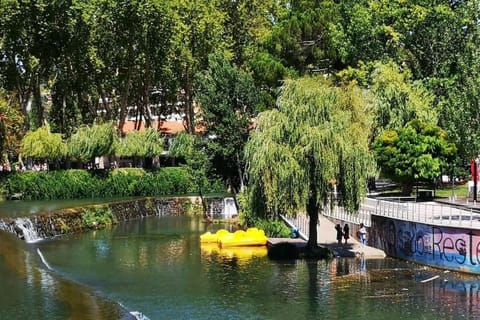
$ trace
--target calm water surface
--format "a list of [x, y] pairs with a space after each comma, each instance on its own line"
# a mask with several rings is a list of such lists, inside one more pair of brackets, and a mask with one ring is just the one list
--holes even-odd
[[[0, 291], [0, 308], [12, 316], [21, 307], [28, 318], [28, 310], [35, 309], [45, 319], [120, 319], [126, 317], [118, 303], [127, 310], [140, 312], [150, 319], [385, 319], [474, 319], [480, 312], [479, 278], [441, 271], [390, 259], [379, 260], [337, 259], [330, 262], [301, 260], [276, 262], [267, 259], [265, 249], [221, 250], [214, 246], [200, 246], [199, 237], [205, 231], [225, 226], [205, 226], [198, 217], [161, 216], [119, 224], [115, 228], [25, 245], [2, 234], [0, 240], [0, 247], [6, 254], [0, 255], [0, 279], [5, 287], [20, 287], [13, 295], [5, 290]], [[39, 249], [50, 269], [40, 262]], [[421, 283], [438, 274], [437, 279]]]

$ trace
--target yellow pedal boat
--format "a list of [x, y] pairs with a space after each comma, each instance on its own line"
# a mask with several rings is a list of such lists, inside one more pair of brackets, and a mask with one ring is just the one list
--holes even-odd
[[265, 235], [264, 231], [257, 228], [250, 228], [245, 231], [243, 230], [238, 230], [233, 233], [231, 233], [226, 230], [222, 229], [213, 234], [211, 232], [207, 232], [200, 236], [201, 243], [218, 243], [220, 247], [224, 248], [229, 247], [254, 246], [266, 246], [268, 238]]
[[263, 231], [256, 228], [250, 228], [246, 230], [248, 231], [239, 230], [231, 234], [219, 238], [219, 244], [221, 248], [231, 247], [248, 246], [265, 246], [268, 240]]
[[200, 238], [201, 243], [218, 243], [220, 237], [222, 237], [230, 234], [230, 232], [224, 229], [220, 229], [215, 233], [207, 232], [201, 235]]

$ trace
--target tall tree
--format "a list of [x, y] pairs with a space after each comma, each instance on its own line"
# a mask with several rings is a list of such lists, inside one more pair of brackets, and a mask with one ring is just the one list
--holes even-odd
[[241, 71], [219, 54], [210, 56], [208, 69], [196, 78], [197, 97], [202, 111], [202, 116], [205, 127], [205, 133], [210, 139], [207, 147], [211, 152], [215, 167], [228, 183], [235, 193], [244, 186], [244, 162], [243, 151], [255, 113], [255, 108], [258, 101], [258, 94], [252, 78], [249, 74]]
[[374, 128], [377, 134], [383, 130], [388, 129], [398, 129], [403, 127], [409, 122], [416, 119], [435, 125], [438, 120], [436, 110], [433, 108], [434, 98], [433, 94], [429, 91], [419, 82], [413, 82], [411, 78], [411, 74], [408, 68], [401, 69], [398, 65], [393, 62], [389, 62], [385, 64], [377, 64], [371, 75], [371, 85], [370, 87], [373, 98], [374, 105], [375, 123]]
[[293, 1], [288, 15], [282, 16], [280, 20], [273, 25], [272, 32], [266, 40], [264, 45], [268, 52], [281, 59], [285, 66], [292, 68], [301, 74], [310, 73], [328, 73], [336, 60], [337, 52], [332, 37], [336, 33], [331, 29], [339, 16], [336, 12], [336, 7], [334, 1], [317, 1], [313, 2], [299, 1]]
[[180, 100], [183, 102], [183, 113], [185, 114], [186, 128], [189, 133], [194, 133], [195, 129], [194, 79], [195, 75], [200, 71], [206, 69], [208, 64], [208, 55], [213, 52], [225, 48], [225, 44], [222, 40], [222, 23], [224, 19], [224, 14], [218, 10], [218, 0], [213, 1], [203, 0], [172, 0], [172, 4], [175, 14], [175, 32], [172, 38], [175, 48], [169, 62], [176, 66], [175, 71], [178, 75], [181, 94]]
[[[52, 63], [58, 53], [57, 49], [61, 46], [52, 35], [56, 26], [52, 19], [53, 12], [51, 3], [47, 1], [5, 1], [0, 4], [0, 29], [1, 46], [0, 50], [2, 75], [1, 79], [3, 88], [9, 91], [14, 91], [22, 108], [25, 120], [25, 130], [32, 124], [34, 129], [43, 125], [45, 116], [41, 99], [41, 85], [47, 82]], [[30, 109], [34, 111], [35, 117], [28, 118]]]
[[207, 205], [204, 198], [205, 194], [205, 190], [207, 190], [209, 182], [208, 175], [211, 168], [211, 161], [208, 155], [204, 150], [204, 146], [205, 144], [199, 136], [193, 135], [186, 132], [181, 132], [174, 141], [169, 151], [171, 156], [185, 159], [185, 165], [193, 178], [199, 194], [202, 204], [204, 215], [207, 216]]
[[313, 250], [317, 245], [317, 227], [319, 211], [326, 206], [333, 183], [337, 183], [343, 195], [343, 202], [349, 210], [353, 210], [359, 203], [366, 190], [366, 177], [373, 167], [373, 162], [368, 149], [371, 122], [369, 106], [362, 91], [353, 84], [337, 87], [320, 77], [309, 77], [296, 80], [286, 80], [282, 88], [278, 101], [278, 109], [264, 112], [259, 115], [257, 126], [246, 146], [246, 155], [249, 171], [250, 183], [260, 189], [265, 196], [267, 208], [278, 213], [295, 214], [300, 211], [306, 211], [309, 217], [309, 232], [308, 249]]
[[257, 51], [260, 45], [270, 33], [273, 22], [273, 16], [278, 6], [277, 1], [267, 0], [241, 0], [237, 1], [225, 0], [220, 0], [220, 10], [225, 13], [223, 38], [233, 57], [232, 61], [239, 67], [243, 67], [246, 62], [248, 62]]

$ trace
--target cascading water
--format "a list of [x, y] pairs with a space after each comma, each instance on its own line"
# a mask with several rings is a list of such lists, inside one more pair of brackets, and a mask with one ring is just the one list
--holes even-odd
[[27, 243], [31, 243], [36, 242], [42, 240], [42, 239], [38, 234], [31, 219], [27, 218], [16, 218], [14, 223], [14, 227], [17, 231], [19, 229], [23, 233], [23, 237], [20, 233], [19, 237], [24, 239]]
[[226, 198], [216, 198], [209, 200], [209, 210], [208, 212], [210, 217], [214, 219], [230, 219], [238, 214], [236, 205], [234, 197], [228, 197]]
[[223, 206], [222, 215], [226, 218], [231, 218], [236, 215], [237, 215], [237, 210], [234, 198], [224, 198], [223, 201]]

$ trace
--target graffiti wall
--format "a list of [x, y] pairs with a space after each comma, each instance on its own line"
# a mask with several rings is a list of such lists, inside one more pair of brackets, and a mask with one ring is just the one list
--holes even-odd
[[480, 273], [480, 230], [475, 230], [434, 226], [406, 221], [377, 216], [372, 216], [372, 224], [370, 230], [369, 245], [384, 250], [387, 255], [428, 265], [446, 269], [462, 271], [472, 273]]

